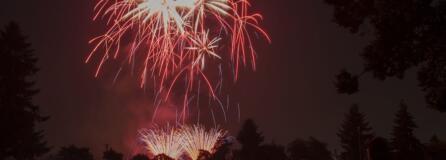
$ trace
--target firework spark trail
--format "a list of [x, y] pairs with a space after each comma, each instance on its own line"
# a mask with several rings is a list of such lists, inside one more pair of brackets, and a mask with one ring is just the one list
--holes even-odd
[[179, 143], [182, 137], [181, 133], [176, 129], [172, 127], [168, 127], [164, 128], [160, 128], [152, 129], [149, 130], [145, 129], [140, 131], [141, 141], [145, 144], [146, 148], [149, 152], [155, 156], [164, 154], [165, 155], [169, 156], [170, 158], [177, 159], [182, 154], [183, 150], [181, 143]]
[[216, 128], [211, 129], [207, 130], [203, 127], [199, 125], [196, 125], [192, 126], [184, 126], [181, 130], [182, 136], [182, 140], [181, 142], [184, 150], [192, 159], [193, 160], [197, 160], [200, 153], [200, 151], [204, 151], [208, 152], [212, 154], [216, 150], [214, 150], [217, 145], [218, 141], [226, 134], [225, 132]]
[[140, 136], [141, 141], [145, 144], [147, 150], [154, 156], [165, 155], [169, 157], [174, 159], [178, 159], [184, 152], [193, 160], [197, 160], [201, 150], [208, 152], [212, 154], [215, 152], [215, 148], [219, 146], [218, 145], [219, 140], [225, 136], [226, 132], [217, 128], [207, 129], [200, 125], [194, 125], [192, 126], [188, 126], [172, 127], [168, 126], [164, 128], [145, 129], [140, 131]]
[[[102, 35], [92, 39], [90, 43], [95, 45], [85, 62], [89, 63], [98, 52], [104, 52], [99, 57], [98, 66], [95, 75], [97, 77], [108, 60], [121, 58], [132, 65], [136, 65], [140, 80], [140, 88], [144, 87], [148, 81], [153, 79], [156, 92], [158, 97], [165, 92], [160, 99], [167, 100], [173, 88], [180, 79], [186, 80], [184, 101], [188, 100], [188, 96], [199, 83], [203, 83], [206, 87], [210, 97], [217, 98], [215, 90], [221, 90], [221, 84], [213, 85], [213, 81], [205, 71], [207, 67], [218, 68], [221, 72], [221, 63], [231, 65], [234, 73], [234, 80], [237, 80], [240, 67], [247, 66], [250, 62], [254, 70], [256, 57], [251, 33], [259, 33], [264, 36], [266, 40], [270, 42], [268, 34], [258, 25], [263, 18], [259, 13], [250, 14], [249, 9], [250, 5], [249, 0], [99, 0], [95, 7], [96, 14], [93, 19], [106, 18], [109, 29]], [[209, 66], [209, 60], [218, 61], [220, 65], [216, 66]], [[124, 50], [122, 45], [129, 41], [129, 49]], [[230, 59], [227, 63], [225, 57]], [[228, 48], [219, 46], [230, 46]], [[121, 52], [126, 53], [121, 56]], [[120, 69], [117, 75], [121, 73]]]

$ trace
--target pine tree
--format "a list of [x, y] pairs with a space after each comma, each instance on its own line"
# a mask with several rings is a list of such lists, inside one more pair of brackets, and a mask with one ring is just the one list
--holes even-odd
[[43, 135], [42, 131], [36, 129], [36, 124], [48, 119], [40, 114], [38, 105], [33, 104], [32, 99], [39, 91], [34, 88], [35, 84], [34, 77], [38, 70], [36, 66], [37, 59], [33, 53], [29, 43], [26, 42], [26, 37], [22, 35], [18, 25], [14, 23], [10, 23], [0, 34], [0, 122], [1, 131], [0, 134], [0, 159], [4, 159], [8, 157], [12, 157], [19, 160], [35, 159], [49, 151], [46, 143], [43, 139]]
[[338, 134], [337, 134], [340, 140], [343, 150], [341, 153], [341, 158], [344, 160], [365, 160], [367, 156], [366, 153], [366, 141], [373, 136], [371, 132], [372, 128], [369, 125], [365, 118], [365, 115], [359, 111], [359, 107], [356, 104], [351, 107], [349, 113], [345, 114], [345, 119]]
[[239, 133], [237, 137], [238, 142], [240, 143], [242, 147], [238, 154], [238, 157], [244, 160], [255, 160], [259, 158], [256, 158], [257, 154], [260, 150], [260, 146], [264, 139], [262, 135], [258, 130], [258, 128], [254, 121], [250, 119], [249, 119], [247, 120], [246, 120]]
[[414, 136], [413, 132], [418, 126], [415, 124], [413, 116], [409, 113], [407, 105], [403, 102], [401, 102], [399, 111], [396, 114], [395, 125], [393, 129], [392, 136], [392, 147], [396, 155], [397, 160], [418, 160], [422, 159], [422, 149], [421, 144], [418, 139]]

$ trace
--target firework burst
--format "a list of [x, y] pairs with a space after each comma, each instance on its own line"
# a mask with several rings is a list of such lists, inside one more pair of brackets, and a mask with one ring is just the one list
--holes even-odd
[[164, 155], [174, 159], [178, 159], [179, 156], [181, 156], [183, 150], [180, 142], [182, 137], [180, 132], [176, 129], [172, 127], [167, 127], [163, 128], [159, 128], [147, 130], [145, 129], [140, 131], [141, 140], [145, 145], [146, 149], [152, 154], [155, 156], [160, 156]]
[[218, 142], [225, 134], [225, 132], [221, 130], [215, 128], [213, 129], [207, 130], [203, 127], [198, 125], [193, 125], [195, 126], [186, 126], [181, 129], [182, 131], [182, 145], [184, 150], [193, 160], [197, 160], [201, 151], [204, 151], [213, 154]]
[[219, 140], [225, 136], [226, 132], [217, 128], [207, 129], [200, 125], [192, 125], [194, 126], [170, 127], [168, 126], [164, 128], [146, 129], [140, 131], [140, 138], [145, 145], [147, 150], [156, 157], [158, 156], [161, 157], [165, 156], [169, 157], [173, 159], [177, 159], [184, 153], [188, 155], [192, 160], [197, 160], [201, 152], [205, 152], [210, 154], [214, 153], [215, 149], [218, 145]]
[[186, 80], [184, 97], [185, 102], [198, 83], [204, 83], [211, 98], [217, 98], [214, 91], [216, 86], [204, 70], [209, 67], [217, 68], [220, 66], [207, 62], [213, 58], [217, 63], [232, 66], [235, 80], [237, 80], [240, 66], [246, 66], [250, 63], [254, 69], [256, 56], [253, 44], [254, 33], [259, 33], [265, 37], [267, 41], [270, 41], [268, 34], [259, 26], [262, 16], [257, 13], [249, 13], [250, 0], [99, 0], [95, 8], [96, 12], [94, 19], [102, 18], [107, 20], [108, 30], [102, 35], [90, 40], [94, 47], [86, 60], [87, 64], [94, 57], [99, 58], [98, 67], [94, 76], [98, 76], [105, 63], [111, 59], [117, 60], [119, 59], [136, 66], [135, 69], [140, 78], [140, 87], [146, 86], [148, 81], [153, 81], [156, 93], [167, 92], [161, 99], [167, 100], [174, 85], [181, 80]]

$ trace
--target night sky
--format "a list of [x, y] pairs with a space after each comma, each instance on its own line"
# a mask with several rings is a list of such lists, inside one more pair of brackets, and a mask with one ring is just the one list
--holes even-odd
[[[242, 120], [246, 118], [252, 118], [258, 123], [268, 142], [273, 141], [284, 144], [295, 138], [313, 136], [328, 143], [332, 149], [338, 147], [336, 134], [346, 111], [354, 103], [358, 103], [370, 122], [376, 134], [387, 137], [391, 132], [393, 117], [401, 100], [405, 101], [414, 115], [419, 126], [415, 133], [424, 142], [434, 134], [446, 139], [446, 115], [427, 108], [424, 102], [423, 94], [417, 86], [415, 70], [408, 72], [405, 80], [390, 79], [384, 82], [374, 80], [369, 76], [365, 76], [358, 95], [349, 96], [337, 94], [333, 84], [335, 74], [343, 67], [359, 72], [362, 68], [362, 61], [358, 54], [367, 42], [367, 38], [352, 35], [332, 22], [332, 9], [321, 0], [253, 0], [254, 9], [264, 13], [263, 25], [270, 34], [273, 40], [272, 45], [258, 44], [258, 67], [256, 72], [247, 72], [242, 74], [239, 82], [235, 85], [236, 91], [232, 96], [240, 100]], [[112, 83], [113, 76], [106, 74], [98, 78], [94, 78], [95, 64], [87, 64], [83, 62], [93, 46], [88, 44], [88, 40], [104, 32], [104, 23], [92, 22], [94, 0], [10, 0], [0, 3], [0, 25], [3, 26], [11, 20], [18, 22], [29, 39], [39, 59], [38, 65], [41, 70], [38, 74], [37, 86], [42, 92], [34, 99], [44, 113], [52, 118], [42, 125], [50, 145], [57, 147], [72, 144], [90, 147], [97, 156], [104, 149], [104, 145], [108, 144], [123, 152], [130, 153], [137, 129], [150, 123], [153, 102], [145, 92], [137, 87], [136, 76], [123, 76], [116, 83]], [[240, 125], [235, 115], [227, 122], [221, 122], [222, 127], [230, 130], [235, 136]]]

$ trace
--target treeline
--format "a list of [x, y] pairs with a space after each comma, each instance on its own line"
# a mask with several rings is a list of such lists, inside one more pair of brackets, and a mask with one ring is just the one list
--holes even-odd
[[[446, 141], [442, 141], [435, 134], [428, 143], [421, 143], [413, 133], [417, 126], [412, 115], [408, 112], [408, 108], [406, 104], [401, 102], [399, 111], [395, 115], [394, 126], [389, 139], [384, 138], [374, 134], [366, 118], [365, 114], [360, 112], [358, 105], [353, 105], [345, 115], [344, 120], [337, 134], [341, 148], [339, 153], [328, 149], [327, 144], [313, 137], [306, 139], [297, 138], [285, 146], [273, 143], [265, 143], [263, 135], [253, 120], [246, 120], [236, 137], [236, 141], [232, 141], [225, 138], [220, 145], [216, 148], [215, 153], [210, 154], [203, 151], [199, 158], [201, 160], [446, 160]], [[62, 147], [56, 155], [50, 157], [50, 160], [93, 160], [93, 156], [87, 148], [80, 148], [73, 146]], [[126, 159], [135, 160], [152, 160], [144, 154], [139, 154], [132, 157], [125, 157], [120, 153], [108, 147], [106, 147], [102, 157], [105, 160], [122, 160]], [[164, 156], [153, 157], [153, 160], [165, 160], [170, 158]]]

